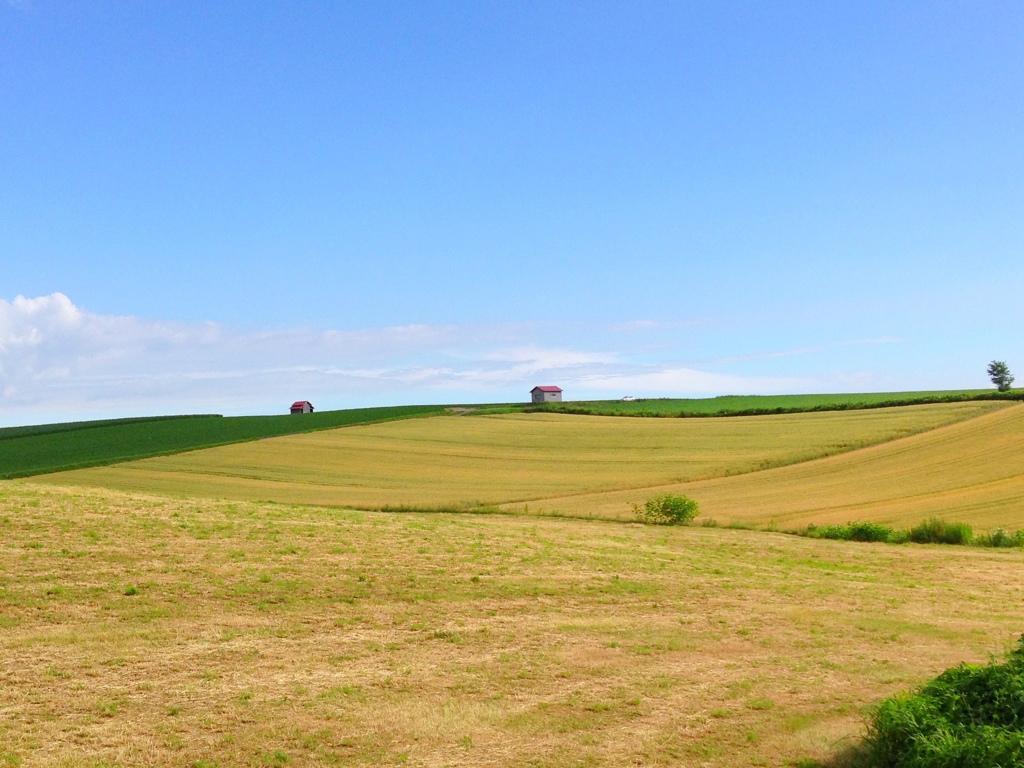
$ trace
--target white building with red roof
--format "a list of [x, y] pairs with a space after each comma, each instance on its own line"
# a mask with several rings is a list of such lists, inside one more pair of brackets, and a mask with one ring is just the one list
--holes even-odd
[[302, 400], [304, 401], [297, 401], [292, 404], [290, 408], [290, 414], [312, 413], [314, 409], [313, 405], [308, 401]]
[[562, 389], [556, 386], [536, 386], [531, 391], [532, 403], [562, 402]]

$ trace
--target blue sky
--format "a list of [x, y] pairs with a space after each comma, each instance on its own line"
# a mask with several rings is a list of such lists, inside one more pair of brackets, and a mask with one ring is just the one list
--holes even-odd
[[1020, 3], [612, 2], [64, 2], [0, 0], [0, 424], [164, 412], [276, 413], [297, 397], [327, 408], [407, 402], [520, 400], [534, 383], [560, 383], [570, 398], [725, 394], [735, 392], [902, 390], [987, 386], [985, 364], [994, 357], [1024, 367], [1019, 308], [1024, 269], [1024, 10]]

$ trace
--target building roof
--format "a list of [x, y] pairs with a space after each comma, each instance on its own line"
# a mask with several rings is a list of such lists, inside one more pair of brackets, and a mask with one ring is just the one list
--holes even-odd
[[301, 408], [305, 405], [309, 404], [312, 408], [312, 403], [305, 401], [297, 401], [293, 403], [291, 407], [292, 409]]
[[562, 392], [563, 390], [556, 386], [536, 386], [530, 391], [532, 392], [536, 391], [547, 392]]

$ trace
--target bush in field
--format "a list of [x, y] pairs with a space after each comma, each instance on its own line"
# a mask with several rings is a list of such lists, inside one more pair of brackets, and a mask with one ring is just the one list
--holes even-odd
[[978, 546], [999, 548], [1024, 547], [1024, 531], [1019, 530], [1012, 535], [1002, 529], [997, 529], [990, 534], [975, 537], [974, 544]]
[[843, 536], [846, 540], [862, 542], [885, 542], [889, 540], [893, 533], [892, 529], [886, 526], [880, 524], [868, 522], [853, 522], [848, 524], [843, 532]]
[[685, 496], [667, 493], [655, 496], [649, 499], [642, 505], [635, 503], [631, 504], [633, 511], [641, 521], [647, 524], [670, 525], [685, 525], [692, 521], [699, 513], [698, 505], [696, 501]]
[[866, 542], [890, 542], [896, 534], [893, 530], [887, 526], [876, 523], [866, 522], [852, 522], [844, 525], [831, 525], [820, 528], [809, 526], [805, 534], [813, 538]]
[[963, 523], [952, 523], [932, 518], [914, 527], [908, 533], [909, 540], [915, 543], [938, 543], [958, 545], [969, 545], [973, 537], [973, 532], [970, 525]]
[[893, 530], [887, 526], [876, 523], [866, 522], [856, 522], [848, 524], [849, 533], [848, 538], [853, 541], [868, 542], [885, 542], [891, 539], [893, 535]]
[[992, 768], [1024, 765], [1024, 635], [1003, 663], [994, 662], [984, 666], [962, 664], [943, 673], [914, 693], [901, 695], [883, 702], [874, 714], [866, 745], [865, 764], [871, 768]]

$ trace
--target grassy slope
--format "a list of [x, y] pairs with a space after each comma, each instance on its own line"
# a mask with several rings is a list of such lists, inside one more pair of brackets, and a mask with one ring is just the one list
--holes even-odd
[[[739, 521], [763, 526], [771, 522], [784, 527], [866, 520], [909, 526], [931, 516], [964, 521], [978, 528], [1024, 528], [1024, 405], [1018, 405], [969, 421], [847, 454], [755, 474], [661, 488], [687, 494], [699, 501], [705, 514], [722, 522]], [[551, 506], [570, 514], [621, 515], [636, 493], [611, 493], [550, 500]]]
[[445, 406], [402, 406], [325, 412], [301, 415], [223, 417], [214, 415], [86, 422], [0, 429], [0, 478], [21, 477], [79, 467], [98, 466], [115, 462], [283, 435], [443, 412]]
[[565, 766], [698, 765], [714, 768], [785, 764], [797, 758], [824, 758], [862, 730], [861, 709], [963, 660], [979, 661], [1008, 647], [1020, 630], [1022, 552], [827, 542], [743, 531], [653, 528], [602, 522], [465, 515], [392, 515], [269, 505], [132, 497], [113, 492], [53, 489], [21, 482], [0, 483], [0, 626], [3, 684], [0, 688], [0, 763], [46, 766], [127, 765]]
[[925, 431], [1007, 406], [1002, 403], [976, 402], [901, 408], [726, 419], [628, 419], [540, 414], [419, 419], [293, 436], [42, 477], [39, 482], [78, 484], [199, 496], [362, 507], [393, 505], [465, 507], [483, 503], [519, 502], [612, 489], [633, 488], [740, 473], [812, 459]]

